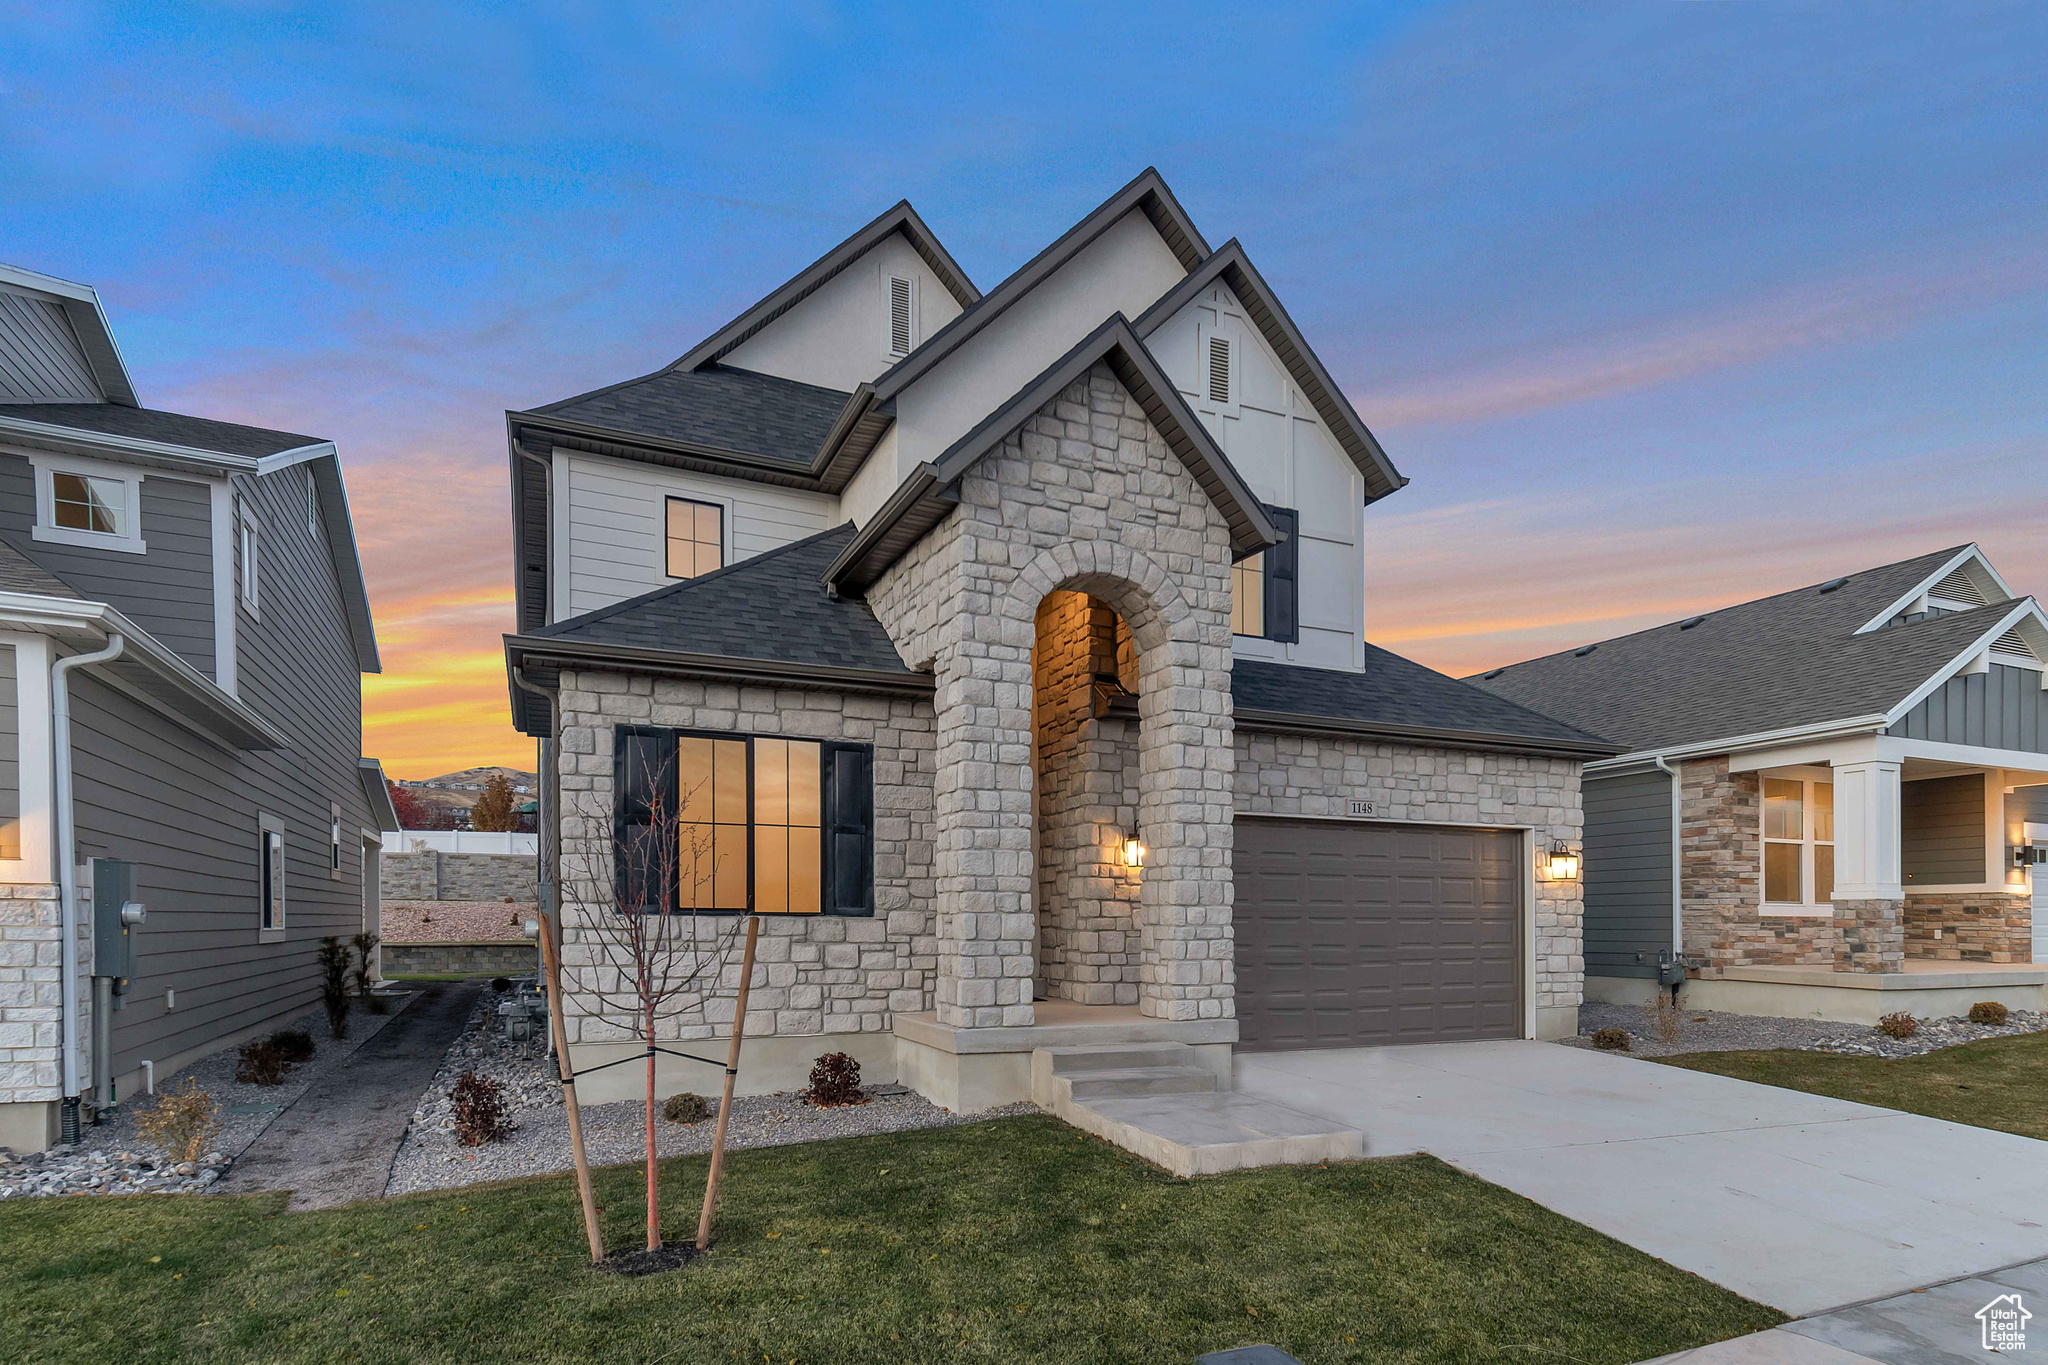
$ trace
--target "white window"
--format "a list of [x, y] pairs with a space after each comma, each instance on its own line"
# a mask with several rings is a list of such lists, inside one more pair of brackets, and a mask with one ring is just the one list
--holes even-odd
[[31, 537], [35, 540], [138, 554], [147, 552], [140, 530], [140, 492], [142, 471], [100, 461], [34, 457], [37, 514]]
[[282, 821], [268, 815], [259, 815], [258, 902], [259, 940], [265, 942], [281, 941], [285, 933], [286, 885], [285, 831]]
[[887, 279], [888, 314], [885, 348], [887, 356], [897, 359], [907, 356], [917, 343], [916, 330], [916, 279], [890, 275]]
[[1766, 776], [1762, 779], [1763, 829], [1763, 901], [1766, 909], [1786, 912], [1830, 910], [1834, 887], [1834, 818], [1832, 781], [1812, 778]]
[[340, 880], [342, 876], [342, 818], [340, 805], [331, 803], [331, 813], [329, 872], [330, 879]]
[[259, 613], [261, 546], [260, 526], [253, 512], [244, 507], [240, 518], [238, 546], [239, 570], [238, 581], [241, 604], [253, 615]]
[[1265, 552], [1261, 551], [1236, 562], [1232, 567], [1232, 589], [1231, 628], [1234, 636], [1264, 637], [1266, 633], [1264, 605], [1265, 591]]

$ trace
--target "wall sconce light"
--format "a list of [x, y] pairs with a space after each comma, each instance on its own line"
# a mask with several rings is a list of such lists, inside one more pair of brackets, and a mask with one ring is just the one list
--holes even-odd
[[1548, 856], [1548, 879], [1555, 881], [1567, 881], [1579, 877], [1581, 856], [1562, 841], [1555, 843]]
[[1128, 868], [1142, 868], [1147, 852], [1146, 846], [1141, 842], [1137, 830], [1133, 828], [1122, 836], [1121, 845], [1124, 862]]

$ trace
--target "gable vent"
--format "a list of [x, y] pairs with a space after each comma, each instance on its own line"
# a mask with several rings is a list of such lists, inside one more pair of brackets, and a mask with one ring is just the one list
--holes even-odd
[[2009, 630], [1992, 642], [1990, 649], [1995, 652], [2030, 658], [2034, 657], [2034, 653], [2016, 627]]
[[1209, 340], [1208, 369], [1208, 399], [1215, 403], [1227, 403], [1231, 401], [1230, 382], [1230, 341], [1224, 337], [1211, 336]]
[[1929, 592], [1930, 597], [1977, 606], [1990, 605], [1982, 589], [1959, 567], [1943, 579]]
[[890, 347], [892, 355], [905, 356], [912, 348], [913, 285], [911, 280], [893, 276], [890, 281]]

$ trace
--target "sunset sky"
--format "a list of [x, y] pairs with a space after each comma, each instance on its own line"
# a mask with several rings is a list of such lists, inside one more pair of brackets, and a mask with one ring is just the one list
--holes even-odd
[[2048, 591], [2048, 14], [2040, 4], [1389, 4], [1334, 20], [1309, 7], [1027, 6], [1005, 21], [960, 6], [244, 4], [197, 8], [0, 2], [0, 261], [96, 285], [147, 405], [329, 436], [341, 447], [386, 670], [365, 681], [365, 749], [399, 777], [534, 758], [508, 724], [500, 635], [512, 624], [504, 413], [654, 370], [905, 195], [985, 290], [1148, 163], [1157, 165], [1213, 243], [1239, 236], [1412, 486], [1368, 512], [1369, 638], [1459, 675], [1962, 541], [1980, 541], [2019, 592]]

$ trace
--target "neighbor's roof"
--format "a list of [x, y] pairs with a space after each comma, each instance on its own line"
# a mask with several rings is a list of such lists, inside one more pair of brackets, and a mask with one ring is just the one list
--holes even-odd
[[1968, 547], [1953, 547], [1851, 575], [1830, 591], [1815, 585], [1706, 613], [1691, 627], [1673, 623], [1597, 643], [1588, 654], [1566, 650], [1467, 680], [1510, 700], [1619, 740], [1635, 753], [1885, 714], [1971, 645], [2016, 604], [2007, 602], [1857, 633]]
[[622, 433], [669, 442], [712, 457], [771, 460], [806, 471], [851, 395], [847, 392], [716, 364], [697, 370], [667, 369], [537, 408], [522, 416], [547, 418], [549, 427], [568, 422], [587, 429]]
[[1588, 758], [1607, 757], [1619, 752], [1620, 746], [1367, 643], [1363, 670], [1355, 672], [1239, 659], [1233, 663], [1232, 689], [1237, 724], [1242, 729], [1355, 734], [1366, 737]]
[[[785, 684], [806, 679], [846, 688], [929, 693], [931, 676], [907, 668], [865, 601], [829, 597], [821, 581], [829, 563], [854, 537], [851, 522], [719, 570], [523, 634], [506, 637], [508, 664], [545, 686], [564, 667], [616, 667], [634, 672], [663, 672]], [[546, 720], [515, 685], [514, 711], [530, 734]]]
[[8, 420], [67, 428], [121, 438], [244, 457], [258, 458], [325, 444], [325, 438], [272, 430], [157, 410], [106, 403], [64, 403], [60, 404], [0, 404], [0, 426]]

